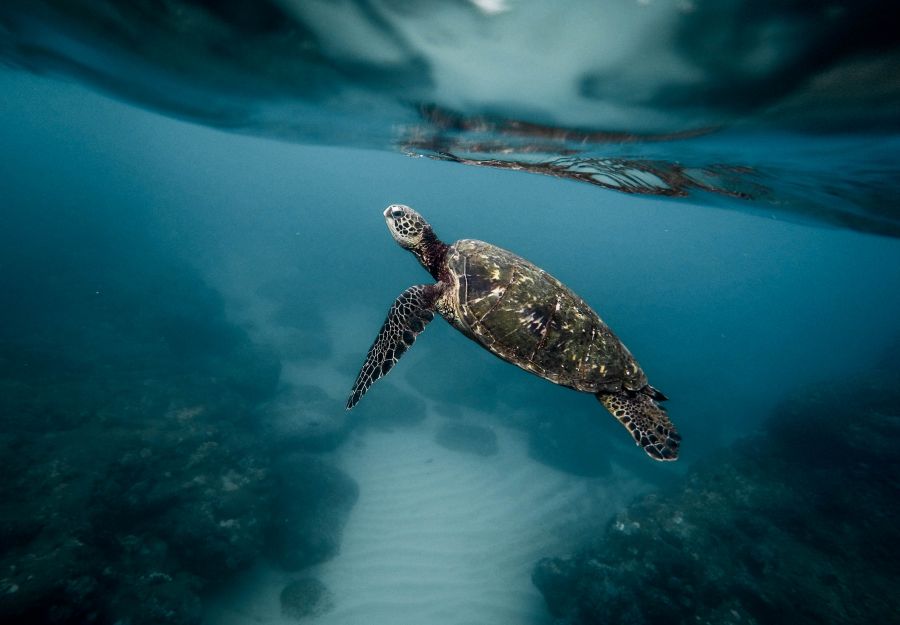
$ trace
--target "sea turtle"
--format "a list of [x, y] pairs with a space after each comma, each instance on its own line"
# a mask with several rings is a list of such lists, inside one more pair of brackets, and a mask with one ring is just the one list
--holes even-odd
[[681, 438], [659, 403], [667, 397], [648, 384], [646, 375], [625, 346], [582, 299], [550, 274], [515, 254], [480, 240], [462, 239], [449, 246], [439, 240], [426, 220], [409, 206], [393, 204], [383, 212], [389, 231], [399, 245], [411, 252], [438, 282], [410, 287], [397, 298], [371, 348], [350, 393], [346, 409], [352, 409], [376, 380], [388, 373], [438, 311], [456, 329], [502, 359], [557, 384], [595, 395], [611, 414], [629, 430], [637, 444], [656, 460], [676, 460]]

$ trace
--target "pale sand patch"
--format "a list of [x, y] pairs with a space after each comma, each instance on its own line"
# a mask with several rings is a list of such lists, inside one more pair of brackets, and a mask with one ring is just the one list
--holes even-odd
[[304, 621], [321, 625], [543, 625], [550, 622], [542, 597], [530, 582], [531, 569], [541, 556], [561, 554], [598, 527], [645, 485], [616, 469], [601, 480], [590, 480], [562, 473], [529, 459], [522, 433], [497, 426], [500, 454], [484, 457], [444, 449], [432, 441], [439, 417], [431, 417], [415, 427], [384, 431], [368, 429], [359, 432], [337, 452], [336, 463], [360, 484], [360, 498], [346, 526], [340, 554], [327, 563], [292, 575], [261, 566], [224, 592], [208, 615], [207, 622], [228, 625], [290, 622], [279, 615], [278, 594], [289, 580], [310, 574], [319, 578], [334, 593], [335, 607], [330, 613]]

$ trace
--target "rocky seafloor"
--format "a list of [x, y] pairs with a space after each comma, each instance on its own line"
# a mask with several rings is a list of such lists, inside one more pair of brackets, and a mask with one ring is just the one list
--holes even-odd
[[541, 559], [532, 576], [559, 625], [717, 624], [817, 624], [900, 623], [900, 479], [900, 367], [894, 349], [892, 359], [862, 380], [844, 380], [798, 392], [765, 423], [761, 430], [693, 468], [680, 483], [638, 499], [610, 522], [595, 542], [569, 556]]
[[[62, 251], [31, 240], [32, 249], [47, 249], [43, 258], [26, 250], [5, 250], [0, 286], [10, 298], [0, 313], [0, 543], [0, 623], [195, 624], [203, 621], [204, 595], [263, 557], [271, 559], [296, 572], [337, 552], [343, 524], [356, 499], [356, 484], [324, 460], [298, 454], [317, 447], [314, 438], [298, 436], [296, 445], [275, 444], [269, 423], [278, 416], [268, 410], [279, 389], [279, 357], [248, 338], [248, 333], [227, 320], [221, 298], [187, 266], [133, 242], [122, 244], [102, 238], [82, 250]], [[294, 585], [286, 595], [295, 611], [303, 587]]]

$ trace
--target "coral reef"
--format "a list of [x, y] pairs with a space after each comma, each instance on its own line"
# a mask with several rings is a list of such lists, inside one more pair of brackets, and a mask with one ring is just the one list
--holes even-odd
[[[111, 291], [81, 296], [63, 283], [22, 285], [19, 314], [32, 303], [32, 314], [10, 319], [0, 339], [0, 454], [0, 496], [4, 501], [0, 532], [0, 615], [11, 622], [67, 622], [199, 623], [203, 589], [249, 564], [261, 551], [275, 493], [267, 454], [251, 418], [253, 405], [274, 391], [280, 363], [226, 321], [218, 297], [182, 267], [166, 277], [129, 267], [136, 272], [128, 277], [111, 268], [96, 272]], [[37, 299], [49, 288], [56, 289], [57, 305], [44, 308]], [[150, 298], [135, 285], [139, 281], [159, 299]], [[68, 276], [76, 286], [81, 275]]]
[[641, 498], [611, 521], [600, 541], [567, 558], [545, 558], [534, 568], [533, 579], [560, 624], [738, 623], [747, 624], [789, 623], [795, 624], [895, 622], [900, 611], [900, 601], [894, 591], [900, 581], [900, 568], [894, 555], [900, 547], [900, 502], [896, 496], [900, 485], [900, 375], [883, 372], [858, 382], [813, 389], [785, 404], [757, 435], [736, 442], [727, 452], [694, 468], [679, 486]]

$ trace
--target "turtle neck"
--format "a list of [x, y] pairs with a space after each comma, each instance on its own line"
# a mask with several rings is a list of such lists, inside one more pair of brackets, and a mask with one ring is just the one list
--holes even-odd
[[430, 227], [425, 229], [420, 244], [411, 250], [420, 262], [436, 280], [440, 280], [440, 275], [446, 254], [449, 247], [437, 238], [432, 229]]

